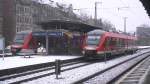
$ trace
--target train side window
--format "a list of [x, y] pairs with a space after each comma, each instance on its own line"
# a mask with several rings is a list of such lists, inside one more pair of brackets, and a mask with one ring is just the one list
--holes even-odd
[[122, 46], [125, 47], [125, 41], [126, 40], [122, 39]]
[[114, 38], [112, 38], [112, 45], [115, 46], [116, 46], [116, 39]]
[[121, 47], [122, 47], [121, 43], [121, 39], [119, 37], [118, 40], [118, 46]]
[[110, 44], [112, 47], [113, 43], [113, 39], [114, 38], [110, 37]]
[[110, 43], [110, 39], [111, 38], [107, 37], [106, 36], [104, 45], [105, 49], [109, 49]]
[[107, 44], [107, 39], [106, 37], [104, 44], [105, 47]]
[[125, 40], [124, 39], [120, 39], [120, 47], [124, 47], [125, 45], [125, 41], [124, 43]]

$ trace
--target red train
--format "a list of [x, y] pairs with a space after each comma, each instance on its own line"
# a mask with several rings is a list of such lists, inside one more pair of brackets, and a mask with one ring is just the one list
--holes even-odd
[[138, 39], [134, 36], [128, 35], [116, 33], [103, 31], [104, 30], [94, 30], [92, 31], [91, 31], [88, 33], [87, 34], [86, 40], [85, 40], [82, 53], [85, 55], [83, 56], [88, 56], [90, 57], [97, 56], [95, 57], [107, 55], [108, 56], [124, 53], [129, 53], [133, 52], [137, 50], [135, 42]]
[[81, 47], [83, 43], [84, 34], [83, 36], [81, 33], [75, 32], [71, 32], [67, 30], [59, 29], [61, 30], [57, 30], [41, 31], [25, 31], [19, 32], [17, 33], [14, 41], [12, 45], [11, 46], [11, 52], [14, 54], [19, 53], [21, 51], [26, 50], [30, 50], [36, 53], [38, 48], [42, 46], [43, 47], [46, 49], [47, 49], [48, 54], [82, 54], [81, 49], [82, 49]]
[[[46, 51], [50, 54], [81, 54], [81, 53], [85, 56], [92, 57], [96, 57], [103, 56], [106, 54], [107, 56], [124, 53], [128, 53], [133, 52], [137, 50], [135, 43], [136, 39], [137, 40], [135, 36], [133, 36], [122, 34], [110, 32], [108, 32], [101, 30], [94, 30], [87, 33], [86, 36], [83, 34], [75, 32], [70, 32], [66, 30], [53, 30], [49, 31], [26, 31], [18, 32], [12, 45], [11, 46], [11, 52], [14, 54], [18, 53], [23, 50], [31, 50], [35, 52], [36, 53], [38, 48], [42, 45], [45, 49], [47, 47], [46, 42], [48, 42], [48, 51]], [[48, 38], [48, 41], [46, 41], [46, 38]], [[48, 37], [45, 36], [47, 35]]]

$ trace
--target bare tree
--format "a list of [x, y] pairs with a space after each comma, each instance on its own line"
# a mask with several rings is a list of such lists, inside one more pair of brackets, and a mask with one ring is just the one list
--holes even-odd
[[115, 31], [116, 30], [114, 26], [110, 21], [104, 20], [102, 23], [102, 25], [103, 29], [107, 31], [111, 30]]

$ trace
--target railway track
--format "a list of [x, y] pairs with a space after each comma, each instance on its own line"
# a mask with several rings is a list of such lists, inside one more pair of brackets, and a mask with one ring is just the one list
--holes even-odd
[[[0, 83], [13, 84], [18, 84], [32, 80], [47, 76], [55, 74], [55, 68], [54, 64], [56, 63], [51, 62], [53, 63], [49, 66], [37, 69], [35, 69], [28, 71], [21, 72], [7, 75], [4, 75], [0, 77]], [[68, 71], [66, 70], [71, 70], [77, 68], [85, 66], [92, 64], [92, 63], [85, 62], [81, 60], [77, 60], [73, 61], [74, 60], [69, 61], [71, 60], [65, 60], [67, 61], [62, 61], [61, 70], [61, 72]]]
[[147, 58], [141, 62], [135, 67], [128, 72], [124, 75], [122, 77], [118, 78], [118, 80], [113, 83], [116, 84], [149, 84], [147, 83], [146, 82], [146, 78], [150, 68], [150, 57]]
[[148, 52], [146, 53], [144, 53], [139, 55], [126, 60], [112, 66], [107, 68], [95, 73], [96, 74], [93, 74], [87, 77], [80, 80], [78, 80], [75, 82], [73, 83], [76, 84], [111, 84], [119, 77], [124, 73], [126, 72], [137, 65], [139, 63], [147, 58], [148, 58], [150, 53]]
[[[48, 63], [44, 63], [32, 65], [19, 67], [8, 69], [0, 70], [0, 77], [8, 75], [10, 75], [18, 73], [22, 73], [28, 71], [30, 71], [43, 68], [48, 67], [54, 66], [55, 64], [55, 62], [46, 62]], [[66, 64], [72, 62], [76, 62], [82, 60], [82, 56], [81, 58], [71, 59], [67, 60], [63, 60], [62, 63]]]
[[[101, 69], [97, 71], [99, 72], [94, 72], [94, 74], [82, 77], [81, 80], [76, 78], [78, 78], [78, 76], [77, 74], [75, 79], [78, 79], [76, 80], [72, 79], [74, 80], [71, 82], [67, 82], [67, 84], [83, 84], [81, 83], [86, 84], [105, 84], [109, 83], [111, 84], [119, 77], [125, 72], [129, 70], [136, 65], [147, 58], [148, 56], [149, 58], [149, 52], [150, 51], [146, 52], [132, 56], [125, 58], [122, 62], [121, 60], [110, 66], [104, 68], [104, 67]], [[52, 77], [53, 82], [55, 81], [55, 77], [54, 62], [53, 64], [49, 65], [49, 66], [36, 69], [22, 72], [21, 73], [17, 73], [6, 75], [0, 76], [0, 84], [2, 83], [7, 84], [15, 84], [26, 83], [30, 83], [42, 78], [42, 80], [46, 77]], [[81, 71], [80, 70], [81, 67], [83, 71], [83, 68], [91, 66], [91, 65], [94, 66], [98, 64], [105, 63], [103, 62], [98, 62], [98, 60], [95, 64], [95, 62], [87, 62], [79, 60], [73, 61], [72, 59], [71, 61], [67, 60], [63, 62], [62, 63], [61, 67], [61, 72], [63, 72], [64, 73], [60, 74], [65, 76], [65, 78], [69, 76], [66, 74], [67, 75], [63, 74], [66, 73], [71, 72], [73, 75], [76, 71], [76, 74], [78, 73], [80, 76], [81, 75], [80, 73], [84, 73]], [[61, 81], [62, 80], [66, 80], [65, 79], [61, 79], [60, 81], [59, 83], [56, 84], [63, 83], [63, 81], [61, 83]], [[72, 78], [71, 74], [70, 75], [71, 77], [69, 78]], [[57, 83], [59, 81], [57, 79]], [[47, 83], [49, 82], [44, 81]], [[51, 80], [49, 78], [47, 79]], [[49, 83], [51, 83], [50, 81]], [[41, 84], [40, 82], [39, 84]]]

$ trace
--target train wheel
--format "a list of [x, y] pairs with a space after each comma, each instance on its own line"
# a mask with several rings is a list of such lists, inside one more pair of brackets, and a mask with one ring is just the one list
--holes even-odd
[[111, 54], [112, 53], [107, 53], [104, 55], [106, 55], [105, 59], [110, 59], [112, 57]]

